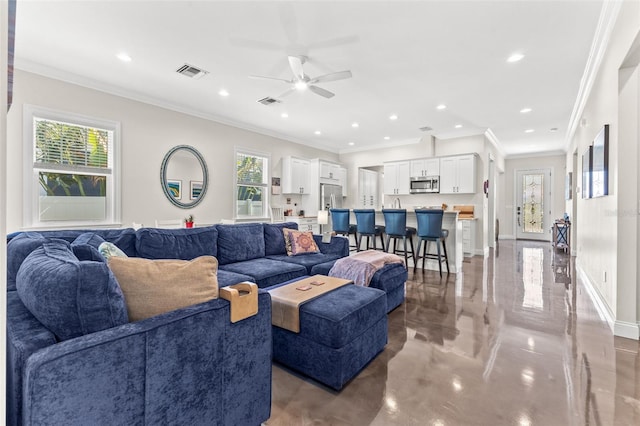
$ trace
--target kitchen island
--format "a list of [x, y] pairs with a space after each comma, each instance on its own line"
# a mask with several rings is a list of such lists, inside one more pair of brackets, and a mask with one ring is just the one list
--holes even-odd
[[[443, 228], [448, 230], [449, 234], [446, 240], [449, 267], [451, 273], [459, 273], [462, 269], [463, 251], [462, 224], [458, 217], [458, 212], [446, 210], [443, 217]], [[417, 228], [417, 221], [414, 209], [407, 209], [407, 226]], [[428, 259], [425, 263], [425, 269], [435, 270], [439, 270], [437, 261], [433, 259]], [[385, 223], [382, 210], [376, 210], [376, 225], [384, 225]], [[430, 252], [435, 253], [436, 248], [434, 244], [430, 242], [429, 247]], [[355, 216], [351, 210], [350, 223], [355, 224], [356, 222]], [[414, 248], [417, 249], [419, 239], [414, 236]], [[413, 262], [410, 258], [408, 267], [414, 268]], [[420, 261], [418, 267], [422, 267], [422, 261]], [[446, 266], [443, 265], [444, 272], [446, 273]], [[386, 243], [386, 234], [385, 236], [385, 245]]]

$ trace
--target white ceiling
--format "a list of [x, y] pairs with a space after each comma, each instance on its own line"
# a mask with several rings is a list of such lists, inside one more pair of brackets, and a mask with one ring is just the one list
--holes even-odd
[[[443, 139], [481, 133], [490, 128], [506, 155], [565, 150], [566, 132], [599, 17], [602, 1], [336, 1], [258, 2], [230, 1], [44, 1], [22, 0], [18, 2], [16, 29], [16, 67], [55, 77], [336, 152], [415, 142], [426, 134], [418, 129], [426, 125], [433, 128], [432, 134]], [[350, 69], [354, 78], [317, 85], [337, 94], [329, 100], [310, 92], [294, 92], [277, 105], [265, 106], [255, 102], [266, 96], [277, 97], [289, 87], [284, 82], [249, 79], [251, 74], [291, 79], [286, 55], [304, 55], [309, 58], [303, 69], [310, 77]], [[190, 79], [175, 72], [184, 62], [211, 72], [200, 80]], [[506, 58], [518, 51], [526, 56], [518, 63], [507, 63]], [[126, 64], [115, 57], [124, 51], [134, 59]], [[226, 98], [217, 94], [222, 88], [231, 94]], [[533, 108], [529, 114], [519, 113], [525, 107]], [[436, 110], [438, 104], [446, 104], [446, 110]], [[397, 114], [399, 118], [391, 122], [389, 115]]]

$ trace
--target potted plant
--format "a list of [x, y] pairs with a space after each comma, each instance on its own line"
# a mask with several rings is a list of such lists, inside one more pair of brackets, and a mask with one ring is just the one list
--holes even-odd
[[193, 215], [189, 215], [186, 219], [185, 217], [185, 224], [186, 228], [193, 228], [194, 223], [194, 219]]

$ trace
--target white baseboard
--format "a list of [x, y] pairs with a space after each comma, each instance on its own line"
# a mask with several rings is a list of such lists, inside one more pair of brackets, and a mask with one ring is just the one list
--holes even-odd
[[610, 308], [598, 290], [593, 284], [586, 273], [580, 265], [576, 261], [576, 272], [583, 282], [586, 290], [594, 304], [595, 307], [601, 319], [602, 320], [607, 323], [612, 332], [615, 334], [615, 322], [614, 315]]
[[515, 236], [511, 235], [499, 235], [498, 239], [501, 240], [515, 240]]
[[630, 323], [621, 321], [615, 321], [614, 328], [614, 335], [631, 339], [636, 340], [640, 340], [640, 328], [639, 324]]

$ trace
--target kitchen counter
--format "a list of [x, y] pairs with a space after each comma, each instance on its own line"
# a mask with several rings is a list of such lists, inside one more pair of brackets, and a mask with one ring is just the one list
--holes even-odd
[[[448, 261], [451, 273], [456, 273], [461, 272], [462, 268], [463, 252], [462, 223], [458, 217], [458, 211], [446, 210], [443, 217], [443, 229], [449, 230], [449, 235], [446, 240]], [[418, 228], [414, 209], [407, 209], [407, 226]], [[438, 270], [438, 261], [428, 258], [425, 264], [425, 269]], [[382, 210], [376, 210], [376, 225], [382, 225], [385, 223]], [[356, 222], [355, 215], [351, 211], [350, 223], [355, 224]], [[414, 246], [417, 250], [418, 238], [414, 236]], [[429, 243], [430, 251], [435, 252], [435, 246]], [[413, 268], [413, 261], [409, 259], [409, 267]], [[418, 263], [421, 267], [422, 262]]]

